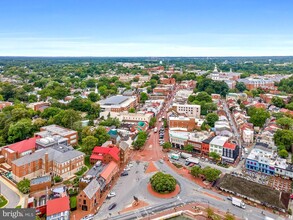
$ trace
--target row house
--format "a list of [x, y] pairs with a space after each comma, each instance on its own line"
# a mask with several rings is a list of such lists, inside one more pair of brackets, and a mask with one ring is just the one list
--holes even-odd
[[182, 104], [174, 103], [172, 106], [172, 110], [176, 111], [179, 114], [183, 114], [187, 116], [187, 117], [191, 117], [200, 118], [201, 110], [201, 106], [199, 105], [194, 105]]
[[224, 144], [228, 141], [229, 137], [221, 136], [215, 136], [211, 142], [210, 143], [209, 152], [214, 152], [221, 156], [222, 156], [223, 152], [223, 148]]
[[66, 220], [70, 220], [70, 201], [68, 196], [63, 197], [50, 200], [48, 201], [46, 207], [46, 220], [61, 220], [59, 219]]
[[290, 96], [286, 96], [276, 95], [267, 93], [265, 94], [260, 94], [260, 98], [262, 98], [262, 100], [266, 103], [271, 103], [271, 101], [273, 97], [277, 97], [281, 98], [284, 102], [285, 103], [287, 104], [290, 100], [291, 97]]
[[170, 84], [175, 85], [176, 83], [176, 82], [175, 78], [160, 78], [160, 83], [165, 85]]
[[225, 142], [225, 144], [223, 146], [222, 161], [225, 162], [230, 163], [234, 163], [237, 158], [238, 158], [239, 154], [239, 146], [233, 143], [227, 142]]
[[254, 139], [254, 127], [252, 123], [245, 123], [241, 125], [240, 125], [239, 129], [242, 139], [244, 143], [249, 144], [253, 143]]

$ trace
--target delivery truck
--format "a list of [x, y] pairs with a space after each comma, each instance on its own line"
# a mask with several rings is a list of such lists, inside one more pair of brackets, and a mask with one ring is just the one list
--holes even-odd
[[186, 159], [192, 157], [192, 154], [190, 154], [182, 152], [180, 155], [183, 159]]
[[187, 166], [191, 164], [192, 163], [196, 165], [199, 165], [199, 159], [192, 157], [190, 157], [186, 159], [185, 164]]
[[246, 207], [244, 202], [240, 199], [233, 197], [232, 196], [232, 201], [231, 199], [232, 205], [245, 209]]
[[179, 154], [172, 153], [170, 157], [170, 158], [175, 160], [179, 160], [180, 156]]

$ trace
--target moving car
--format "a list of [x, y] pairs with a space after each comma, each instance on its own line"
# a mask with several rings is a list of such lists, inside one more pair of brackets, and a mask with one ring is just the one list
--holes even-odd
[[108, 210], [110, 210], [114, 209], [117, 205], [116, 203], [112, 203], [108, 208]]

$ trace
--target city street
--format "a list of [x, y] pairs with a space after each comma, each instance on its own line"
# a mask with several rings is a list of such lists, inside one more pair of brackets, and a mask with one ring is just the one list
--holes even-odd
[[[114, 197], [104, 203], [99, 212], [95, 217], [95, 219], [133, 219], [139, 217], [145, 216], [147, 211], [148, 214], [160, 210], [164, 210], [183, 203], [196, 202], [204, 203], [224, 211], [226, 210], [244, 219], [252, 220], [263, 219], [262, 210], [248, 205], [245, 210], [234, 206], [225, 197], [207, 189], [202, 188], [193, 182], [181, 176], [174, 171], [165, 163], [155, 162], [155, 165], [162, 171], [170, 174], [175, 177], [181, 187], [181, 191], [178, 196], [170, 199], [160, 199], [149, 194], [146, 187], [150, 177], [153, 174], [144, 174], [144, 163], [134, 164], [129, 176], [121, 177], [113, 190], [116, 192], [116, 197]], [[133, 201], [133, 196], [137, 196], [141, 200], [148, 203], [150, 206], [141, 209], [121, 214], [117, 214]], [[272, 217], [275, 219], [283, 219], [283, 218], [265, 211], [264, 210], [265, 215]], [[108, 206], [114, 202], [117, 203], [117, 207], [112, 211], [108, 211]]]
[[0, 185], [1, 189], [0, 193], [6, 197], [8, 201], [8, 203], [5, 208], [14, 208], [19, 204], [20, 200], [20, 199], [19, 195], [15, 192], [8, 186], [4, 183], [5, 179], [4, 181], [2, 177], [0, 177]]

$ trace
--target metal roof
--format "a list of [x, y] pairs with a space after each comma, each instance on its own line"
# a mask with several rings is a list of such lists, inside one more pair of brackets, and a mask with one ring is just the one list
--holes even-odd
[[121, 96], [119, 95], [117, 96], [113, 96], [108, 98], [104, 100], [101, 100], [100, 103], [106, 105], [118, 105], [122, 103], [128, 99], [130, 97], [125, 96]]

